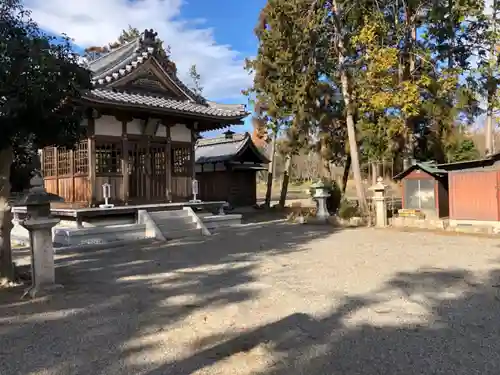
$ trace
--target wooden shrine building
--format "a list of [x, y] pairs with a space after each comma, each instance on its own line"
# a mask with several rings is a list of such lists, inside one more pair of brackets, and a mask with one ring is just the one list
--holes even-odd
[[259, 150], [252, 141], [250, 134], [235, 134], [228, 130], [223, 136], [214, 138], [198, 139], [195, 150], [196, 172], [196, 177], [199, 182], [199, 198], [205, 201], [228, 201], [233, 207], [250, 206], [257, 204], [256, 191], [257, 187], [256, 174], [259, 170], [267, 169], [268, 159]]
[[87, 117], [82, 125], [86, 127], [86, 139], [81, 140], [73, 151], [58, 147], [47, 147], [42, 150], [42, 170], [47, 191], [61, 196], [71, 205], [92, 206], [103, 201], [102, 185], [108, 183], [111, 187], [111, 203], [124, 204], [185, 201], [191, 198], [191, 181], [194, 176], [194, 161], [195, 143], [199, 132], [225, 128], [232, 124], [240, 124], [247, 113], [243, 105], [222, 105], [211, 102], [193, 92], [177, 78], [176, 66], [159, 47], [155, 32], [146, 30], [140, 37], [89, 63], [87, 68], [92, 72], [94, 88], [83, 94], [82, 99], [75, 105], [83, 105], [87, 110]]

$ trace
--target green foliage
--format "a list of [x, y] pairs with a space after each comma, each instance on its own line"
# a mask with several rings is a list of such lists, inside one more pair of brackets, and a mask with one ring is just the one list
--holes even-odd
[[[365, 162], [410, 157], [422, 160], [430, 159], [442, 162], [480, 157], [474, 144], [462, 136], [483, 111], [479, 103], [487, 101], [490, 111], [498, 109], [500, 75], [498, 53], [500, 26], [498, 20], [498, 0], [488, 4], [482, 0], [438, 1], [415, 0], [404, 2], [358, 0], [348, 5], [340, 0], [268, 0], [261, 14], [256, 31], [260, 43], [257, 57], [246, 65], [255, 74], [254, 85], [248, 92], [256, 105], [256, 117], [260, 119], [258, 131], [282, 129], [288, 141], [280, 146], [285, 153], [301, 148], [314, 150], [325, 160], [342, 163], [350, 151], [346, 141], [348, 112], [354, 112], [356, 138]], [[494, 11], [488, 14], [486, 4], [493, 5]], [[345, 100], [350, 91], [352, 95], [347, 106]], [[344, 83], [340, 78], [344, 75], [348, 78]], [[477, 68], [471, 64], [477, 60]]]
[[287, 133], [290, 147], [294, 149], [302, 146], [307, 139], [308, 135], [307, 126], [309, 126], [307, 109], [311, 107], [313, 98], [309, 96], [311, 90], [314, 86], [316, 75], [315, 69], [311, 69], [304, 46], [307, 45], [308, 34], [296, 30], [304, 30], [305, 14], [308, 8], [307, 2], [300, 0], [269, 0], [260, 15], [259, 22], [255, 30], [259, 43], [257, 57], [252, 60], [247, 60], [246, 69], [254, 74], [254, 81], [252, 87], [245, 91], [254, 104], [256, 117], [260, 119], [261, 129], [264, 125], [271, 133], [278, 132], [282, 129]]
[[446, 153], [448, 162], [455, 162], [473, 160], [480, 158], [480, 155], [472, 139], [457, 138], [454, 142], [449, 143], [446, 148]]
[[190, 68], [189, 73], [190, 77], [192, 80], [193, 85], [192, 87], [192, 91], [197, 95], [201, 95], [203, 91], [203, 87], [201, 85], [201, 75], [198, 73], [197, 68], [195, 64], [193, 64]]
[[343, 198], [340, 202], [338, 213], [339, 218], [346, 220], [348, 220], [354, 217], [360, 217], [361, 215], [359, 208], [356, 204], [356, 203], [345, 198]]
[[78, 65], [77, 57], [72, 51], [69, 39], [57, 40], [42, 33], [31, 19], [18, 0], [10, 0], [0, 3], [0, 21], [2, 25], [0, 29], [0, 133], [0, 148], [23, 144], [29, 138], [37, 148], [52, 144], [65, 145], [74, 145], [81, 135], [81, 121], [84, 109], [76, 105], [83, 91], [91, 88], [90, 72]]
[[[330, 193], [330, 196], [328, 197], [326, 202], [328, 211], [333, 214], [334, 214], [338, 211], [342, 197], [342, 192], [340, 187], [337, 182], [338, 181], [333, 180], [323, 179], [323, 183], [325, 184], [327, 189]], [[315, 191], [316, 190], [314, 186], [310, 186], [308, 190], [311, 197], [314, 197]]]

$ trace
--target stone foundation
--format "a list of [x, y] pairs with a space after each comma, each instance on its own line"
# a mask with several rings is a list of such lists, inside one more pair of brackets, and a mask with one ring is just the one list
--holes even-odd
[[415, 217], [394, 217], [390, 219], [390, 226], [398, 228], [414, 228], [435, 230], [437, 229], [441, 230], [445, 230], [448, 228], [449, 224], [447, 219], [438, 219], [426, 218], [426, 219]]
[[426, 218], [426, 219], [414, 217], [395, 217], [390, 220], [390, 226], [397, 228], [414, 228], [432, 230], [441, 230], [450, 232], [495, 235], [500, 234], [500, 222], [467, 221], [443, 219], [438, 219]]

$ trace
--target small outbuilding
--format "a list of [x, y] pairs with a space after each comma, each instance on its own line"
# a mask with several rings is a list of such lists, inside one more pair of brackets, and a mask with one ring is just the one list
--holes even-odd
[[257, 204], [257, 180], [256, 176], [258, 171], [267, 169], [268, 159], [254, 144], [249, 133], [237, 134], [227, 130], [221, 137], [199, 139], [196, 143], [195, 150], [195, 164], [196, 178], [199, 184], [199, 199], [206, 201], [227, 201], [233, 207], [251, 206]]
[[450, 210], [449, 219], [455, 221], [468, 222], [466, 221], [479, 222], [500, 222], [500, 153], [492, 155], [488, 158], [464, 162], [438, 165], [438, 167], [447, 170], [448, 174], [449, 192], [449, 204]]
[[394, 177], [394, 180], [402, 182], [402, 208], [409, 210], [417, 210], [422, 212], [427, 216], [443, 218], [449, 216], [448, 172], [435, 163], [426, 162], [424, 163], [417, 163], [411, 166], [407, 169]]

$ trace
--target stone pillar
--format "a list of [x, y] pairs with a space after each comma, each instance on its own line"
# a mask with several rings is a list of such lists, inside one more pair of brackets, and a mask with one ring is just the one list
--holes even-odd
[[388, 226], [387, 207], [387, 200], [386, 195], [387, 185], [383, 184], [383, 180], [382, 176], [377, 178], [377, 183], [370, 188], [371, 191], [373, 191], [373, 201], [375, 212], [375, 226], [381, 228]]
[[32, 286], [26, 290], [24, 295], [37, 296], [41, 293], [46, 292], [59, 287], [55, 282], [54, 250], [52, 240], [52, 228], [61, 220], [51, 217], [50, 212], [50, 202], [55, 201], [62, 201], [60, 197], [47, 193], [43, 185], [43, 180], [40, 175], [35, 175], [30, 181], [31, 187], [27, 195], [18, 202], [18, 205], [26, 206], [27, 215], [25, 220], [21, 220], [20, 224], [29, 231], [31, 252]]

